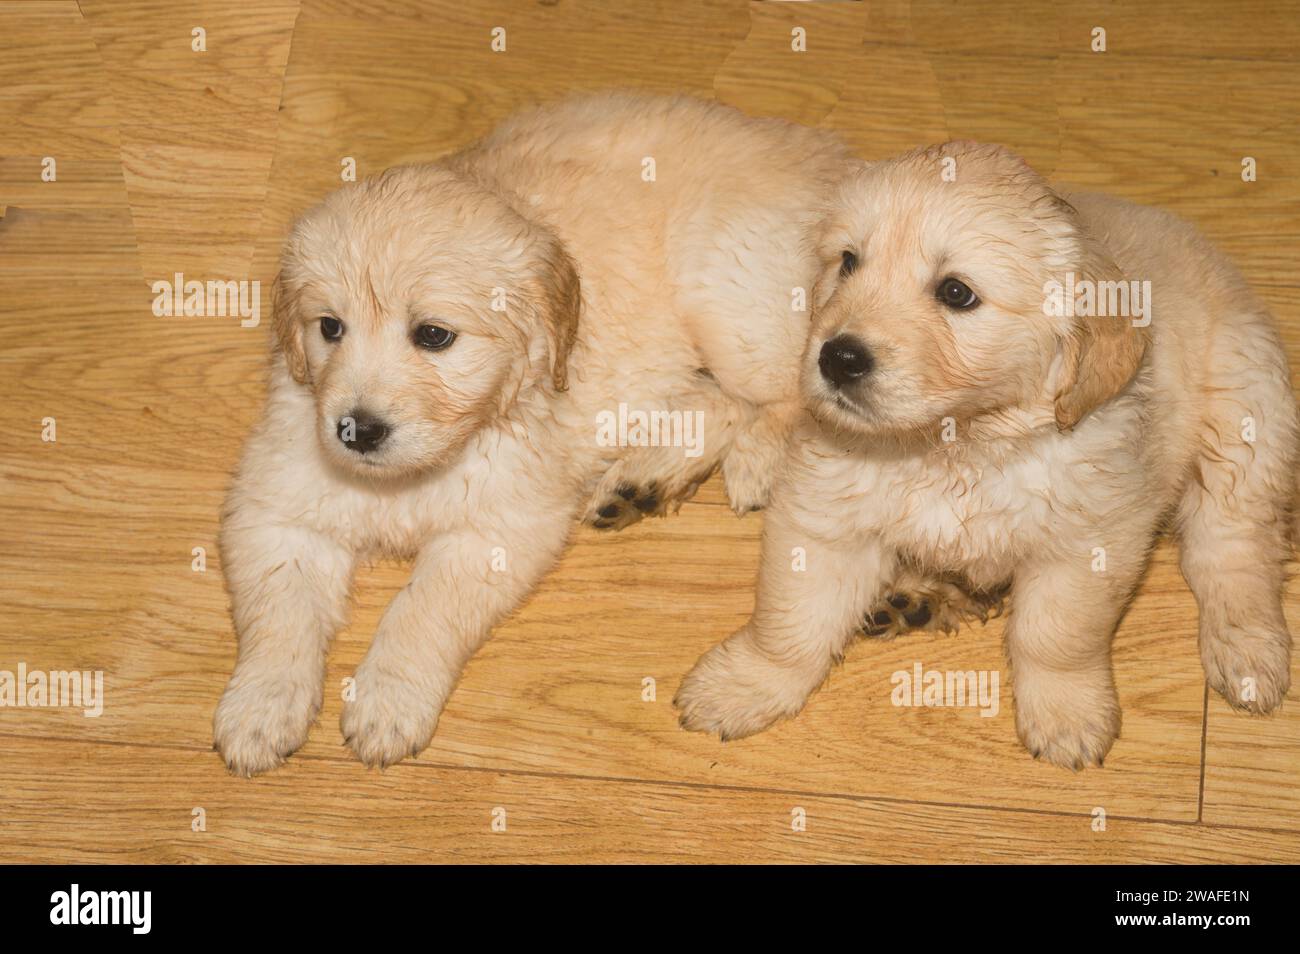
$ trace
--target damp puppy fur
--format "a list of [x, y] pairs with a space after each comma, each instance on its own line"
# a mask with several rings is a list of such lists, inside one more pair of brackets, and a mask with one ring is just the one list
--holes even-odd
[[[1102, 196], [1058, 193], [1014, 154], [997, 146], [950, 142], [866, 168], [843, 184], [821, 231], [821, 272], [802, 380], [808, 408], [766, 515], [755, 611], [746, 625], [699, 660], [676, 695], [683, 726], [735, 738], [754, 733], [799, 711], [839, 658], [866, 611], [904, 575], [959, 576], [984, 593], [1010, 585], [1006, 636], [1019, 738], [1034, 756], [1071, 768], [1100, 764], [1120, 731], [1121, 714], [1111, 666], [1112, 635], [1146, 566], [1157, 532], [1168, 524], [1179, 538], [1182, 571], [1198, 601], [1200, 654], [1210, 686], [1236, 707], [1264, 714], [1279, 705], [1288, 690], [1290, 642], [1282, 601], [1297, 470], [1297, 413], [1285, 354], [1269, 315], [1231, 264], [1188, 224], [1164, 212]], [[1069, 275], [1074, 285], [1150, 281], [1149, 321], [1044, 306]], [[807, 572], [790, 572], [794, 547], [806, 548]]]
[[[414, 558], [410, 581], [388, 606], [355, 677], [355, 698], [345, 702], [340, 726], [347, 744], [368, 765], [384, 766], [425, 748], [465, 663], [500, 622], [520, 605], [564, 549], [576, 518], [609, 530], [679, 505], [714, 468], [721, 468], [733, 507], [742, 513], [764, 505], [798, 404], [798, 375], [809, 315], [792, 307], [791, 289], [811, 286], [819, 265], [809, 236], [828, 186], [850, 168], [844, 148], [830, 135], [691, 99], [609, 93], [560, 103], [509, 119], [483, 142], [439, 163], [400, 167], [338, 191], [298, 220], [286, 244], [274, 297], [275, 344], [267, 402], [250, 435], [224, 509], [220, 548], [239, 644], [238, 660], [214, 718], [215, 745], [233, 772], [249, 775], [271, 769], [304, 743], [320, 708], [328, 642], [344, 622], [357, 561], [382, 554]], [[598, 416], [620, 406], [704, 413], [702, 453], [687, 456], [681, 447], [626, 447], [597, 441]]]

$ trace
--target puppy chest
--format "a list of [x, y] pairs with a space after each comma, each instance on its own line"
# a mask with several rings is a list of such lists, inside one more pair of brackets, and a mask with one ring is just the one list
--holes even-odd
[[885, 494], [876, 516], [891, 547], [937, 570], [959, 570], [975, 583], [995, 584], [1011, 576], [1015, 555], [1041, 540], [1049, 520], [1050, 504], [1046, 494], [1023, 488], [1013, 493], [1007, 487], [986, 481], [943, 481], [936, 484], [899, 488]]
[[307, 524], [357, 554], [384, 555], [400, 558], [412, 557], [426, 541], [450, 522], [440, 501], [428, 494], [357, 492], [337, 489], [334, 493], [323, 495], [299, 510]]

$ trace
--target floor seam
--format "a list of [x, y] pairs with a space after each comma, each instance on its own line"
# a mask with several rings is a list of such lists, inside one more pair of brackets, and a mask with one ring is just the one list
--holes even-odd
[[[939, 808], [1089, 820], [1091, 813], [999, 805], [896, 798], [878, 795], [693, 781], [550, 771], [510, 767], [474, 766], [440, 762], [404, 761], [393, 767], [579, 781], [754, 794], [779, 795], [930, 808]], [[130, 742], [107, 739], [88, 740], [63, 737], [0, 733], [0, 738], [145, 749], [158, 749], [199, 754], [206, 753], [204, 748], [176, 743]], [[1300, 835], [1300, 829], [1273, 828], [1225, 823], [1205, 823], [1199, 819], [1180, 819], [1107, 813], [1109, 820], [1278, 834]], [[354, 758], [299, 753], [292, 757], [297, 761], [308, 761], [344, 766], [359, 766]]]
[[1203, 699], [1203, 711], [1200, 756], [1200, 774], [1198, 790], [1197, 813], [1197, 823], [1203, 823], [1203, 815], [1205, 783], [1207, 764], [1208, 713], [1209, 701], [1209, 685], [1207, 681], [1204, 686]]

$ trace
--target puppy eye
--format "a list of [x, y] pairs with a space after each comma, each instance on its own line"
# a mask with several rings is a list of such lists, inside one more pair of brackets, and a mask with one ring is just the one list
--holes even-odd
[[839, 274], [841, 278], [847, 278], [855, 272], [858, 266], [858, 257], [851, 251], [846, 250], [842, 254], [842, 260]]
[[344, 335], [344, 326], [342, 322], [336, 318], [329, 316], [320, 317], [319, 323], [322, 336], [327, 340], [338, 340]]
[[430, 324], [423, 324], [418, 327], [414, 334], [414, 340], [417, 345], [428, 350], [436, 351], [445, 349], [455, 340], [456, 334], [448, 329]]
[[980, 301], [973, 291], [964, 283], [954, 278], [947, 278], [936, 288], [936, 298], [944, 305], [959, 310], [969, 310], [979, 305]]

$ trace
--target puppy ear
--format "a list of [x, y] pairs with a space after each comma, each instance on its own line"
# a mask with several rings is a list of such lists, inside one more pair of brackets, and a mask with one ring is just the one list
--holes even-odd
[[576, 266], [559, 241], [550, 242], [545, 254], [545, 265], [540, 282], [542, 300], [541, 315], [547, 340], [552, 383], [557, 391], [566, 391], [568, 384], [568, 359], [577, 336], [581, 307], [581, 285]]
[[309, 371], [304, 347], [302, 323], [299, 319], [296, 294], [289, 293], [282, 268], [276, 278], [272, 290], [273, 324], [277, 347], [284, 355], [288, 369], [297, 382], [304, 384], [309, 383]]
[[[1054, 405], [1057, 427], [1063, 431], [1072, 428], [1092, 410], [1121, 392], [1137, 372], [1148, 346], [1149, 334], [1145, 327], [1135, 327], [1130, 316], [1094, 315], [1077, 317], [1062, 347], [1061, 375], [1057, 383]], [[1099, 283], [1122, 281], [1122, 274], [1103, 247], [1079, 225], [1075, 210], [1062, 200], [1075, 222], [1082, 259], [1078, 267], [1079, 276], [1091, 282], [1094, 290], [1104, 286]]]

